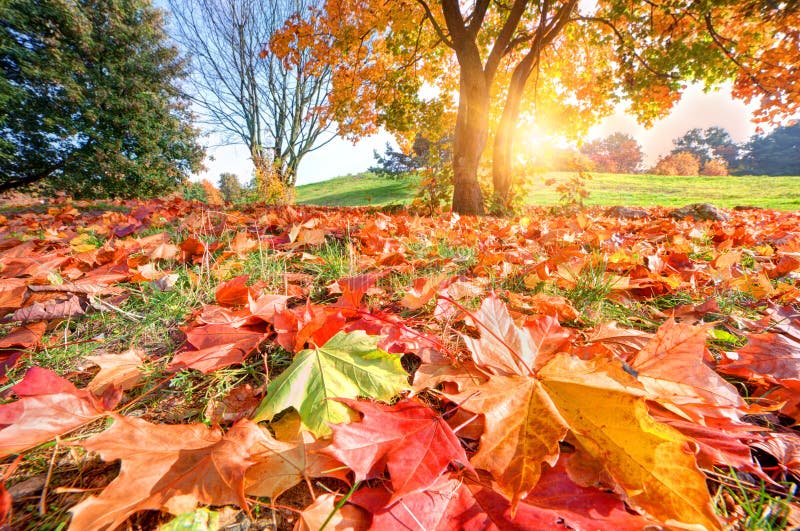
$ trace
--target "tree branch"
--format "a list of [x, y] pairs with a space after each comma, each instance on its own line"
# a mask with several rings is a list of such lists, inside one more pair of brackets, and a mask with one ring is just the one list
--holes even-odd
[[439, 24], [436, 20], [430, 8], [425, 0], [416, 0], [418, 4], [422, 6], [425, 12], [425, 15], [432, 25], [435, 31], [443, 43], [449, 47], [454, 49], [455, 47], [453, 42], [448, 38], [447, 34]]

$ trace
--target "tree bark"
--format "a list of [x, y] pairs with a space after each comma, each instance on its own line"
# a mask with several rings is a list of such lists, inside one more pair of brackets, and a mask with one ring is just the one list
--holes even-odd
[[512, 77], [500, 122], [494, 138], [494, 149], [492, 167], [494, 198], [498, 205], [508, 206], [511, 201], [513, 178], [513, 150], [519, 113], [524, 90], [537, 58], [531, 53], [522, 60], [513, 71]]
[[452, 211], [460, 214], [471, 215], [481, 215], [485, 213], [483, 198], [478, 181], [478, 167], [488, 136], [489, 92], [482, 69], [472, 71], [462, 66], [460, 85], [459, 105], [453, 141], [453, 156], [454, 188], [452, 206]]
[[553, 41], [561, 32], [570, 19], [570, 15], [577, 5], [577, 0], [571, 0], [560, 6], [552, 18], [547, 18], [550, 2], [544, 2], [539, 10], [540, 20], [535, 37], [528, 52], [513, 70], [508, 92], [501, 119], [494, 141], [493, 166], [493, 176], [494, 198], [501, 207], [508, 207], [512, 198], [513, 170], [513, 150], [520, 107], [526, 84], [532, 73], [538, 67], [541, 51]]

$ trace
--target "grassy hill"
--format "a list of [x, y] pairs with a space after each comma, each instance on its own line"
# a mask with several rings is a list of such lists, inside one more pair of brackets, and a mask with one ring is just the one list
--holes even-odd
[[329, 206], [356, 206], [398, 204], [408, 204], [414, 197], [418, 180], [413, 178], [405, 179], [394, 179], [380, 176], [368, 172], [360, 174], [344, 176], [320, 182], [297, 187], [297, 203], [302, 204]]
[[[592, 180], [588, 182], [588, 189], [591, 194], [587, 201], [588, 205], [665, 206], [680, 206], [695, 202], [709, 202], [721, 207], [731, 208], [740, 205], [747, 205], [784, 210], [800, 210], [800, 177], [737, 176], [719, 177], [686, 177], [647, 175], [592, 174]], [[417, 181], [413, 179], [390, 179], [366, 173], [353, 176], [342, 177], [298, 187], [298, 203], [305, 204], [339, 206], [406, 204], [413, 198]], [[531, 178], [527, 183], [527, 203], [531, 205], [553, 205], [558, 203], [558, 194], [550, 187], [543, 184], [546, 178], [565, 180], [572, 174], [561, 172], [554, 172]]]

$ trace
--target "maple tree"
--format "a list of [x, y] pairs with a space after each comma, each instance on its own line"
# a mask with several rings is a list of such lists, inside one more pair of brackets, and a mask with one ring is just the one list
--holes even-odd
[[620, 98], [630, 102], [630, 110], [646, 123], [666, 113], [679, 99], [686, 80], [714, 85], [725, 79], [734, 79], [734, 95], [745, 100], [761, 99], [760, 120], [777, 120], [794, 112], [800, 104], [796, 84], [784, 82], [798, 58], [797, 6], [785, 10], [761, 3], [717, 2], [709, 5], [692, 2], [644, 3], [611, 0], [585, 6], [574, 0], [556, 2], [520, 0], [504, 3], [477, 0], [473, 2], [410, 0], [391, 2], [363, 0], [329, 0], [309, 17], [295, 17], [272, 39], [272, 49], [290, 61], [298, 61], [301, 51], [313, 50], [317, 69], [334, 65], [328, 109], [329, 120], [336, 120], [341, 134], [357, 137], [373, 131], [381, 123], [402, 134], [413, 130], [412, 124], [430, 103], [418, 95], [425, 82], [440, 88], [440, 103], [456, 113], [453, 135], [453, 211], [463, 214], [481, 214], [485, 208], [478, 180], [479, 166], [485, 150], [491, 146], [494, 203], [502, 205], [512, 201], [514, 146], [521, 124], [532, 119], [551, 124], [573, 136], [611, 110]]
[[[731, 509], [731, 478], [770, 494], [769, 524], [794, 525], [787, 499], [798, 476], [800, 361], [800, 316], [797, 312], [800, 230], [797, 214], [762, 210], [730, 211], [726, 222], [675, 218], [667, 208], [650, 208], [642, 218], [623, 220], [595, 208], [564, 216], [533, 210], [538, 219], [424, 217], [362, 209], [298, 208], [227, 209], [177, 200], [117, 202], [115, 210], [101, 210], [96, 203], [59, 201], [38, 212], [8, 212], [0, 223], [0, 303], [6, 334], [0, 341], [10, 393], [0, 408], [0, 448], [4, 453], [0, 514], [14, 525], [34, 527], [46, 518], [67, 522], [54, 505], [72, 511], [71, 529], [166, 525], [219, 521], [227, 510], [256, 522], [262, 508], [273, 513], [281, 528], [436, 529], [722, 527], [755, 528]], [[49, 486], [41, 494], [51, 508], [42, 515], [22, 493], [38, 462], [54, 464]], [[82, 359], [65, 369], [56, 355], [73, 347], [73, 341], [87, 346]], [[114, 334], [113, 329], [143, 328], [157, 326], [156, 341]], [[327, 274], [332, 244], [346, 251], [350, 263]], [[171, 321], [142, 314], [155, 311], [155, 300], [179, 307]], [[68, 327], [76, 323], [107, 334], [86, 340]], [[106, 239], [83, 239], [87, 226]]]
[[587, 156], [594, 164], [594, 170], [601, 172], [616, 173], [637, 173], [643, 160], [643, 153], [640, 145], [632, 136], [621, 133], [615, 133], [604, 138], [587, 143], [581, 147], [581, 153]]

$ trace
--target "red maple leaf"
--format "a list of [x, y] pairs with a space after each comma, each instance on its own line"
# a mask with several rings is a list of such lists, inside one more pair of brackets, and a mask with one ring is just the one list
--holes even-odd
[[355, 472], [356, 480], [377, 477], [383, 472], [384, 466], [388, 469], [393, 487], [392, 499], [397, 499], [411, 492], [429, 487], [447, 468], [450, 463], [458, 463], [472, 469], [462, 446], [450, 427], [441, 416], [415, 399], [404, 400], [391, 406], [375, 402], [338, 399], [349, 407], [363, 414], [362, 422], [332, 425], [334, 441], [325, 451], [347, 465]]

